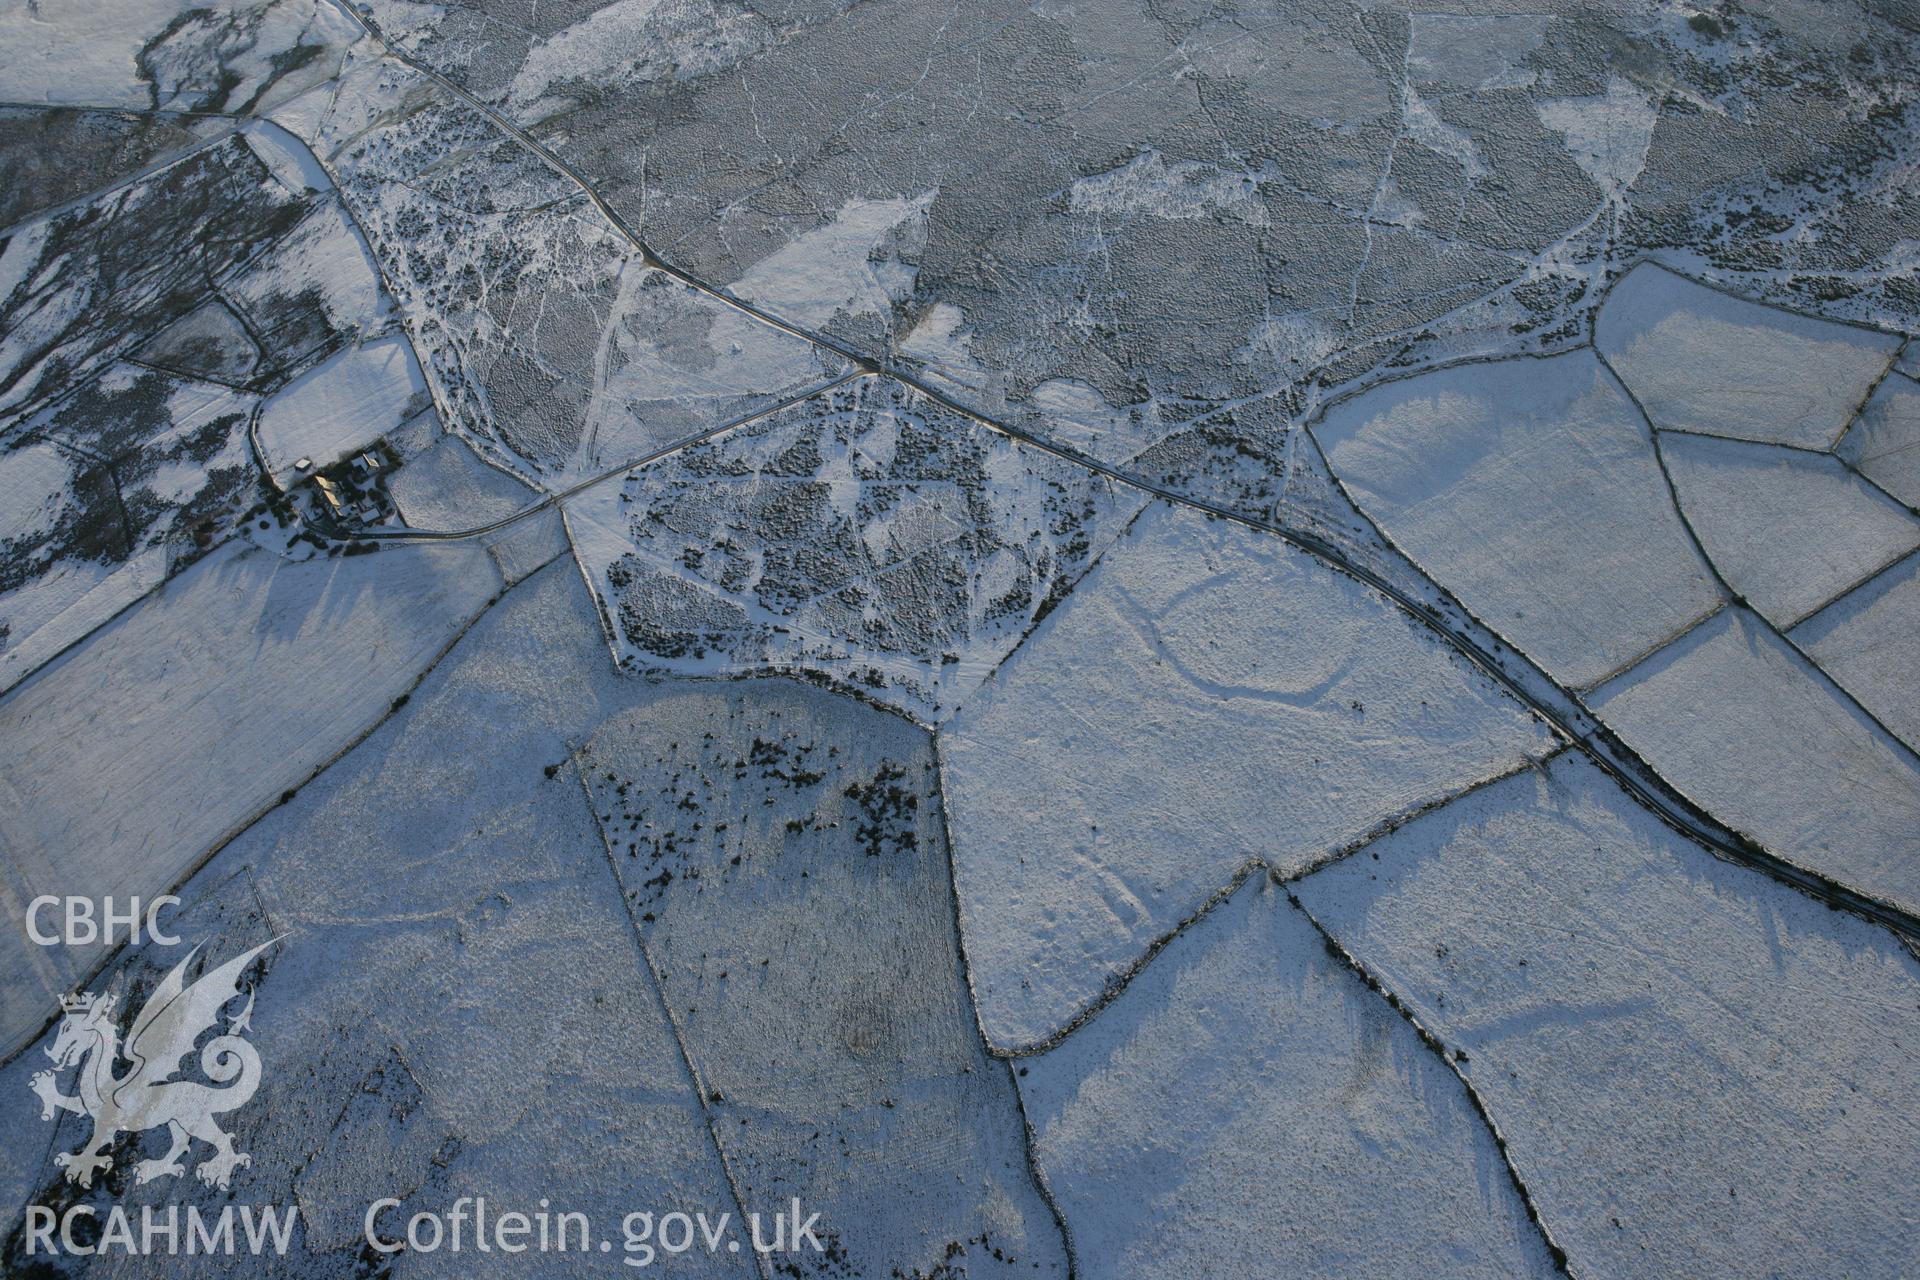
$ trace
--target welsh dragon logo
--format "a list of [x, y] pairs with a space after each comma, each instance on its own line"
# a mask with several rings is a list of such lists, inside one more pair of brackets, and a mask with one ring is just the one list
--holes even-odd
[[[78, 1150], [53, 1156], [68, 1180], [85, 1188], [113, 1162], [103, 1151], [119, 1133], [167, 1126], [172, 1145], [162, 1158], [139, 1161], [134, 1173], [139, 1184], [185, 1172], [184, 1160], [194, 1139], [213, 1147], [213, 1155], [200, 1161], [195, 1171], [202, 1183], [226, 1189], [234, 1171], [250, 1162], [214, 1118], [243, 1106], [254, 1095], [261, 1077], [261, 1058], [244, 1036], [249, 1031], [253, 997], [199, 1053], [200, 1070], [214, 1085], [174, 1078], [204, 1032], [216, 1025], [224, 1007], [239, 997], [238, 978], [272, 940], [225, 963], [188, 985], [184, 975], [199, 946], [168, 973], [132, 1022], [123, 1048], [115, 1018], [116, 995], [97, 998], [89, 992], [63, 999], [64, 1017], [48, 1054], [56, 1069], [35, 1073], [29, 1085], [41, 1100], [43, 1121], [63, 1111], [89, 1116], [94, 1123], [90, 1139]], [[78, 1064], [76, 1094], [61, 1093], [55, 1074]], [[127, 1068], [115, 1074], [123, 1057]]]

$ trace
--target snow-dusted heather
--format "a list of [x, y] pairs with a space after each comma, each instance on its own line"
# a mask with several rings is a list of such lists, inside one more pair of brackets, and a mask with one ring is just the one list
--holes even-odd
[[1549, 1277], [1558, 1273], [1462, 1083], [1404, 1019], [1337, 957], [1281, 889], [1261, 875], [1173, 941], [1098, 1018], [1058, 1047], [1021, 1063], [1020, 1089], [1034, 1133], [1034, 1155], [1067, 1220], [1081, 1273], [1093, 1276], [1339, 1276], [1362, 1264], [1367, 1277], [1425, 1280], [1442, 1258], [1447, 1277]]
[[[64, 644], [79, 638], [54, 623], [70, 610], [76, 619], [92, 613], [89, 630], [159, 579], [140, 570], [152, 557], [121, 558], [121, 531], [104, 514], [111, 501], [111, 480], [79, 455], [42, 439], [0, 453], [0, 587], [0, 688], [8, 687]], [[91, 595], [95, 602], [91, 611], [83, 604]], [[118, 602], [110, 607], [104, 603], [109, 594]]]
[[538, 492], [511, 474], [485, 463], [460, 437], [448, 434], [409, 460], [387, 480], [387, 489], [405, 523], [416, 529], [450, 531], [477, 527], [527, 508], [539, 499]]
[[245, 428], [258, 398], [201, 383], [182, 380], [167, 387], [166, 422], [130, 456], [121, 456], [116, 467], [121, 501], [132, 520], [168, 521], [172, 529], [183, 529], [197, 519], [233, 516], [233, 508], [252, 502], [256, 474]]
[[893, 307], [911, 293], [915, 270], [901, 255], [914, 256], [925, 240], [925, 212], [937, 192], [878, 200], [850, 199], [821, 228], [801, 234], [730, 285], [731, 293], [760, 305], [788, 321], [823, 330], [844, 323], [891, 326]]
[[[172, 921], [218, 956], [285, 934], [254, 981], [264, 1093], [229, 1119], [250, 1164], [227, 1190], [133, 1176], [162, 1135], [119, 1142], [113, 1179], [71, 1188], [46, 1155], [78, 1144], [79, 1116], [41, 1124], [25, 1081], [47, 1062], [29, 1038], [101, 953], [1, 939], [0, 1273], [41, 1274], [17, 1230], [24, 1204], [299, 1206], [305, 1227], [276, 1274], [465, 1277], [531, 1262], [464, 1251], [375, 1258], [358, 1239], [368, 1201], [585, 1209], [608, 1237], [629, 1210], [820, 1210], [831, 1254], [756, 1267], [750, 1254], [664, 1264], [701, 1274], [1024, 1275], [1085, 1275], [1548, 1274], [1547, 1236], [1573, 1246], [1572, 1275], [1896, 1275], [1915, 1249], [1915, 965], [1887, 937], [1690, 846], [1567, 752], [1543, 721], [1594, 729], [1581, 689], [1682, 792], [1784, 856], [1920, 912], [1920, 760], [1874, 719], [1913, 739], [1916, 552], [1841, 595], [1913, 539], [1871, 484], [1913, 502], [1915, 282], [1914, 22], [1887, 6], [1677, 3], [1448, 15], [1379, 8], [679, 0], [0, 0], [0, 435], [0, 899], [160, 892], [220, 843]], [[322, 547], [264, 473], [382, 438], [397, 518], [460, 537]], [[1789, 644], [1721, 592], [1685, 535], [1632, 390], [1678, 455], [1793, 446], [1790, 483], [1682, 476], [1734, 587], [1793, 630]], [[1144, 485], [1297, 531], [1430, 613], [1431, 629], [1272, 536], [1149, 502]], [[61, 1277], [251, 1277], [252, 1257], [56, 1259]], [[1249, 861], [1302, 877], [1363, 964], [1393, 968], [1382, 1000]], [[87, 986], [135, 998], [174, 957], [136, 948]], [[1501, 1129], [1547, 1222], [1536, 1235], [1497, 1156]], [[1022, 445], [993, 422], [1086, 452], [1139, 484]], [[1434, 632], [1502, 661], [1532, 717]], [[539, 1276], [627, 1270], [599, 1252], [542, 1257]], [[954, 852], [927, 730], [947, 724]], [[949, 412], [890, 376], [910, 369], [966, 409]], [[1396, 996], [1457, 1053], [1424, 1048]], [[1826, 320], [1741, 302], [1673, 271]]]
[[[963, 314], [985, 375], [977, 409], [1059, 378], [1087, 381], [1110, 403], [1222, 404], [1283, 385], [1301, 396], [1461, 356], [1563, 350], [1581, 340], [1607, 278], [1647, 255], [1829, 313], [1911, 324], [1910, 133], [1904, 125], [1912, 32], [1878, 9], [1823, 27], [1796, 11], [1590, 10], [1555, 2], [1520, 13], [1441, 14], [1356, 8], [1167, 15], [1142, 4], [725, 6], [706, 0], [635, 0], [590, 6], [478, 0], [443, 6], [381, 0], [367, 10], [397, 44], [530, 129], [666, 257], [714, 283], [743, 279], [856, 208], [934, 193], [896, 329], [860, 328], [862, 353], [879, 359], [939, 307]], [[1309, 332], [1298, 349], [1274, 337]]]
[[711, 0], [596, 0], [591, 4], [528, 5], [519, 0], [444, 5], [425, 0], [371, 0], [359, 6], [393, 42], [530, 130], [557, 117], [565, 119], [613, 94], [657, 91], [666, 83], [687, 83], [730, 66], [762, 50], [779, 30], [777, 17]]
[[1551, 20], [1545, 13], [1481, 15], [1417, 13], [1410, 16], [1406, 71], [1415, 86], [1423, 92], [1469, 90], [1484, 92], [1530, 87], [1539, 74], [1528, 65], [1531, 56], [1544, 44]]
[[842, 1275], [1059, 1276], [1068, 1270], [1059, 1228], [1031, 1179], [1011, 1071], [987, 1056], [974, 1018], [954, 923], [952, 888], [929, 735], [903, 719], [830, 693], [781, 682], [747, 682], [665, 694], [599, 729], [578, 758], [626, 900], [711, 1109], [718, 1144], [747, 1210], [770, 1214], [794, 1196], [822, 1215], [821, 1234]]
[[[1409, 141], [1421, 148], [1458, 166], [1461, 176], [1471, 183], [1491, 177], [1493, 171], [1471, 133], [1445, 119], [1409, 85], [1402, 90], [1402, 121]], [[1373, 208], [1388, 215], [1383, 221], [1399, 222], [1406, 226], [1421, 219], [1417, 213], [1408, 218], [1405, 211], [1391, 207], [1377, 195]]]
[[[1024, 424], [1052, 443], [1063, 445], [1112, 466], [1128, 463], [1164, 440], [1175, 428], [1164, 420], [1156, 401], [1116, 408], [1088, 383], [1072, 379], [1055, 379], [1034, 388], [1027, 399], [1028, 415]], [[1153, 480], [1147, 469], [1134, 468], [1134, 473]]]
[[1718, 860], [1660, 823], [1574, 752], [1455, 801], [1294, 886], [1306, 908], [1453, 1053], [1505, 1139], [1509, 1155], [1576, 1276], [1813, 1275], [1889, 1280], [1907, 1274], [1920, 1245], [1911, 1192], [1920, 1169], [1920, 967], [1891, 935], [1744, 868]]
[[[201, 149], [19, 229], [0, 252], [0, 383], [16, 414], [0, 432], [54, 442], [74, 460], [63, 494], [43, 489], [27, 510], [61, 510], [32, 540], [7, 543], [0, 584], [0, 689], [9, 686], [234, 532], [240, 516], [264, 497], [249, 432], [260, 396], [343, 343], [383, 326], [387, 309], [373, 265], [337, 200], [300, 182], [283, 182], [242, 139], [215, 137]], [[284, 410], [304, 394], [297, 390], [276, 401], [270, 425], [275, 444], [296, 450], [281, 466], [325, 442], [284, 439], [302, 424], [352, 415], [351, 431], [379, 424], [379, 415], [349, 401], [336, 379], [292, 421]], [[392, 361], [411, 361], [396, 337], [377, 345]], [[273, 136], [285, 148], [296, 146], [283, 131], [262, 125], [248, 137]]]
[[1657, 426], [1824, 450], [1835, 442], [1872, 385], [1888, 368], [1900, 343], [1893, 336], [1797, 315], [1722, 292], [1646, 262], [1615, 284], [1595, 323], [1595, 342]]
[[25, 444], [0, 453], [0, 481], [9, 518], [0, 533], [0, 690], [7, 688], [100, 625], [221, 539], [259, 495], [246, 432], [257, 398], [210, 383], [171, 378], [154, 370], [123, 363], [26, 425]]
[[337, 179], [389, 280], [444, 421], [491, 460], [544, 487], [559, 488], [826, 382], [845, 368], [840, 358], [643, 265], [639, 251], [592, 208], [579, 188], [502, 134], [496, 125], [423, 77], [387, 62], [357, 63], [341, 83], [356, 101], [281, 118], [312, 145]]
[[956, 306], [938, 302], [926, 310], [898, 345], [898, 354], [916, 368], [919, 374], [938, 388], [967, 397], [970, 403], [994, 406], [1004, 398], [1000, 393], [1003, 377], [980, 362], [971, 351], [971, 334], [963, 312]]
[[405, 337], [393, 335], [345, 349], [293, 381], [262, 405], [256, 427], [263, 462], [276, 483], [284, 488], [301, 477], [298, 464], [305, 459], [314, 468], [326, 467], [371, 444], [396, 429], [421, 408], [426, 387]]
[[1584, 97], [1541, 99], [1535, 109], [1542, 123], [1563, 137], [1571, 157], [1611, 198], [1618, 199], [1642, 175], [1658, 116], [1654, 103], [1647, 92], [1626, 77], [1610, 76], [1604, 94]]
[[1160, 503], [1150, 510], [944, 729], [941, 744], [964, 931], [983, 1028], [996, 1047], [1020, 1049], [1058, 1032], [1253, 858], [1293, 873], [1391, 820], [1552, 749], [1552, 734], [1438, 640], [1363, 586], [1271, 536]]
[[141, 363], [181, 375], [230, 385], [250, 384], [259, 368], [262, 352], [231, 305], [215, 296], [166, 327], [136, 349], [134, 356]]
[[1834, 452], [1909, 507], [1920, 506], [1920, 386], [1912, 378], [1896, 372], [1883, 380]]
[[1593, 694], [1588, 703], [1666, 781], [1728, 825], [1790, 861], [1913, 910], [1920, 907], [1920, 861], [1914, 857], [1913, 833], [1920, 830], [1920, 759], [1852, 707], [1774, 632], [1746, 611], [1731, 607]]
[[0, 168], [10, 179], [0, 193], [0, 227], [7, 228], [131, 178], [210, 137], [228, 132], [230, 124], [217, 118], [175, 116], [105, 109], [47, 108], [13, 105], [0, 107]]
[[217, 282], [239, 270], [259, 247], [285, 233], [307, 213], [308, 202], [285, 194], [241, 141], [228, 137], [86, 202], [64, 208], [14, 231], [0, 243], [0, 433], [9, 432], [18, 420], [102, 373], [119, 357], [188, 310]]
[[1387, 384], [1335, 405], [1313, 429], [1337, 475], [1366, 515], [1475, 613], [1566, 684], [1585, 686], [1635, 660], [1711, 610], [1721, 596], [1674, 509], [1646, 426], [1631, 402], [1588, 350], [1552, 357], [1460, 366]]
[[[615, 0], [532, 45], [507, 88], [504, 105], [521, 121], [531, 123], [580, 104], [583, 85], [635, 89], [664, 78], [686, 81], [729, 66], [761, 49], [774, 30], [766, 18], [754, 11], [703, 0]], [[455, 30], [454, 45], [459, 48], [459, 15], [439, 19], [425, 29], [433, 37]], [[479, 39], [488, 43], [511, 41], [515, 34], [495, 27], [479, 32]], [[408, 0], [407, 7], [417, 11], [422, 7]], [[537, 14], [542, 24], [552, 20]], [[569, 15], [583, 10], [562, 10]]]
[[1793, 628], [1789, 639], [1909, 746], [1920, 749], [1920, 632], [1920, 556], [1909, 556]]
[[1660, 448], [1680, 506], [1706, 552], [1731, 588], [1777, 626], [1788, 627], [1920, 544], [1920, 521], [1849, 471], [1837, 459], [1770, 445], [1663, 432]]
[[331, 78], [358, 28], [326, 0], [6, 0], [0, 7], [0, 83], [9, 102], [235, 112], [261, 108]]
[[[1286, 493], [1296, 472], [1309, 463], [1319, 468], [1320, 453], [1294, 421], [1290, 394], [1281, 389], [1223, 413], [1206, 415], [1190, 425], [1181, 425], [1190, 415], [1174, 406], [1159, 404], [1157, 432], [1165, 437], [1125, 465], [1124, 470], [1146, 482], [1260, 522], [1272, 521], [1303, 529], [1316, 521], [1291, 508]], [[1316, 496], [1325, 496], [1341, 510], [1340, 524], [1346, 532], [1363, 538], [1373, 552], [1395, 554], [1328, 476], [1316, 487]], [[1153, 420], [1152, 404], [1130, 408], [1128, 418], [1136, 428]], [[1424, 586], [1425, 574], [1416, 574]]]
[[[222, 444], [234, 419], [244, 424], [259, 397], [207, 380], [176, 375], [132, 361], [117, 362], [23, 424], [15, 441], [48, 440], [67, 448], [82, 459], [121, 467], [145, 455], [164, 455], [183, 437], [206, 433], [209, 451], [199, 462], [219, 456], [221, 451], [211, 449], [216, 434]], [[201, 475], [197, 483], [205, 484], [209, 477]]]
[[226, 292], [284, 369], [298, 368], [339, 342], [363, 339], [389, 327], [394, 305], [382, 289], [379, 272], [366, 244], [338, 196], [312, 199], [301, 223], [261, 254]]
[[1263, 227], [1268, 216], [1258, 196], [1259, 174], [1251, 172], [1232, 173], [1209, 164], [1183, 160], [1169, 163], [1157, 150], [1148, 149], [1132, 157], [1124, 166], [1077, 180], [1068, 192], [1069, 206], [1076, 213], [1105, 215], [1116, 222], [1138, 216], [1175, 219], [1231, 218]]
[[945, 719], [1093, 561], [1147, 498], [942, 409], [888, 378], [862, 378], [568, 499], [566, 513], [580, 560], [603, 603], [616, 654], [627, 666], [684, 675], [773, 671], [830, 676], [929, 723]]
[[[387, 1195], [405, 1202], [380, 1224], [398, 1236], [416, 1211], [443, 1213], [461, 1196], [486, 1196], [490, 1213], [533, 1209], [541, 1198], [591, 1215], [595, 1232], [619, 1242], [621, 1217], [637, 1208], [737, 1211], [704, 1112], [630, 927], [582, 790], [566, 756], [599, 722], [650, 694], [610, 668], [580, 576], [564, 561], [527, 582], [479, 620], [398, 711], [361, 744], [229, 845], [183, 887], [184, 905], [165, 916], [188, 944], [205, 943], [219, 959], [283, 934], [255, 991], [251, 1030], [264, 1064], [260, 1096], [226, 1120], [252, 1161], [228, 1194], [186, 1178], [88, 1192], [99, 1209], [195, 1203], [205, 1212], [231, 1201], [299, 1207], [303, 1229], [274, 1274], [326, 1280], [354, 1271], [368, 1204]], [[0, 1145], [34, 1158], [1, 1162], [0, 1237], [11, 1242], [21, 1203], [63, 1203], [75, 1193], [39, 1152], [77, 1145], [84, 1122], [67, 1118], [52, 1136], [30, 1104], [0, 1108]], [[172, 1257], [88, 1259], [87, 1276], [244, 1279], [262, 1272], [252, 1255]], [[468, 1236], [460, 1254], [411, 1254], [395, 1274], [467, 1277], [489, 1270]], [[98, 985], [148, 983], [178, 959], [176, 950], [129, 950]], [[622, 1256], [575, 1252], [540, 1256], [539, 1277], [606, 1276]], [[32, 1048], [0, 1072], [0, 1091], [19, 1099], [47, 1059]], [[751, 1278], [752, 1263], [723, 1256], [693, 1275]]]
[[[35, 893], [150, 896], [172, 885], [212, 847], [239, 830], [378, 720], [500, 587], [500, 574], [482, 546], [402, 547], [370, 555], [292, 561], [230, 542], [0, 699], [0, 734], [11, 746], [0, 761], [0, 843], [10, 850], [18, 878]], [[43, 988], [13, 984], [0, 997], [0, 1044], [36, 1027], [63, 982], [48, 980]], [[99, 953], [94, 947], [58, 948], [61, 980], [75, 981]], [[0, 933], [12, 971], [39, 972], [22, 958], [24, 933]]]

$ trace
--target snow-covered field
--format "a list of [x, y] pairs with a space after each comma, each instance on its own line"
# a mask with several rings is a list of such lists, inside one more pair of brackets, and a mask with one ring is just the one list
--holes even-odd
[[1835, 879], [1907, 906], [1920, 906], [1920, 863], [1914, 859], [1914, 831], [1920, 827], [1920, 757], [1878, 725], [1759, 616], [1732, 606], [1632, 670], [1596, 690], [1589, 700], [1605, 722], [1678, 790], [1763, 846]]
[[1358, 967], [1400, 998], [1476, 1092], [1555, 1240], [1594, 1274], [1899, 1275], [1919, 1247], [1909, 1191], [1920, 1164], [1920, 1134], [1910, 1102], [1920, 1084], [1913, 991], [1920, 964], [1884, 931], [1832, 912], [1775, 883], [1709, 857], [1632, 804], [1578, 755], [1567, 753], [1546, 767], [1487, 787], [1386, 837], [1370, 855], [1331, 867], [1296, 886], [1299, 901]]
[[1721, 599], [1708, 566], [1690, 541], [1660, 471], [1651, 433], [1626, 394], [1589, 352], [1574, 352], [1545, 359], [1464, 365], [1391, 383], [1334, 406], [1313, 429], [1335, 474], [1385, 534], [1556, 677], [1577, 688], [1591, 684], [1662, 644], [1709, 612]]
[[[1352, 1259], [1364, 1257], [1371, 1277], [1422, 1277], [1443, 1257], [1450, 1277], [1545, 1277], [1557, 1271], [1462, 1083], [1387, 1001], [1336, 955], [1283, 888], [1260, 878], [1252, 880], [1176, 940], [1092, 1023], [1022, 1067], [1021, 1093], [1035, 1127], [1035, 1153], [1074, 1227], [1079, 1260], [1091, 1274], [1344, 1274]], [[1188, 1198], [1209, 1206], [1192, 1213]]]
[[[403, 695], [502, 585], [497, 570], [481, 546], [402, 548], [375, 556], [290, 562], [263, 549], [232, 543], [143, 600], [0, 701], [0, 724], [10, 748], [0, 762], [0, 832], [23, 901], [41, 894], [151, 898], [176, 883], [217, 847], [353, 742]], [[5, 1034], [11, 1039], [37, 1026], [61, 983], [40, 991], [15, 983], [5, 990]], [[68, 962], [66, 981], [82, 976], [99, 952], [77, 946], [50, 953]], [[8, 955], [21, 955], [23, 936], [7, 933]]]
[[375, 443], [402, 426], [424, 389], [410, 346], [399, 336], [388, 336], [339, 353], [290, 384], [262, 405], [257, 428], [263, 463], [274, 480], [285, 488], [306, 468], [325, 468]]
[[1269, 536], [1156, 503], [945, 729], [942, 748], [962, 919], [972, 948], [975, 994], [988, 1043], [1012, 1050], [1061, 1034], [1250, 862], [1288, 876], [1356, 847], [1375, 829], [1554, 749], [1554, 735], [1495, 685], [1362, 586]]
[[[0, 1274], [45, 1277], [599, 1276], [640, 1269], [729, 1277], [1510, 1277], [1906, 1280], [1920, 1238], [1920, 21], [1902, 7], [1644, 0], [1434, 9], [1428, 4], [614, 0], [0, 0], [0, 1150]], [[143, 1220], [286, 1212], [285, 1243], [207, 1254], [140, 1238]], [[158, 937], [96, 927], [167, 894]]]

